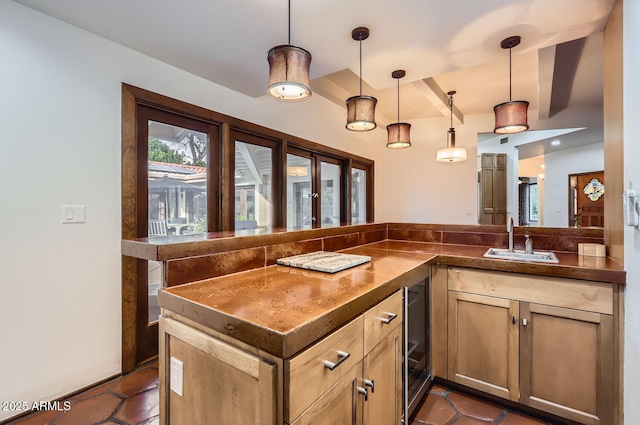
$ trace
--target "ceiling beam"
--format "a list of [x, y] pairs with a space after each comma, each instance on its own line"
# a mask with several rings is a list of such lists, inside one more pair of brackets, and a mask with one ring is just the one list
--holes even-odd
[[[449, 116], [450, 112], [448, 101], [448, 96], [440, 87], [433, 78], [429, 77], [429, 78], [424, 79], [413, 82], [413, 84], [425, 97], [429, 102], [441, 112], [443, 116]], [[454, 101], [453, 110], [453, 116], [456, 124], [464, 124], [464, 114], [456, 107]]]
[[551, 103], [556, 54], [556, 46], [555, 45], [544, 48], [538, 50], [538, 119], [541, 120], [549, 119], [551, 111]]

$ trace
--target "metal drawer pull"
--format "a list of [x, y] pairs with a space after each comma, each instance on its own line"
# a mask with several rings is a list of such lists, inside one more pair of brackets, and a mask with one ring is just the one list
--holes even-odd
[[515, 316], [512, 316], [512, 324], [516, 324], [517, 320]]
[[528, 320], [525, 318], [523, 318], [522, 321], [523, 326], [525, 326], [525, 328], [528, 324]]
[[363, 379], [365, 380], [363, 381], [365, 385], [366, 386], [371, 388], [371, 392], [374, 393], [375, 391], [375, 384], [374, 380]]
[[341, 351], [338, 351], [338, 356], [339, 358], [337, 362], [331, 362], [327, 360], [324, 360], [324, 364], [327, 369], [332, 370], [333, 370], [346, 360], [350, 355], [349, 353]]
[[368, 401], [368, 393], [367, 389], [361, 387], [357, 387], [357, 389], [359, 393], [364, 395], [365, 402], [366, 401]]
[[387, 318], [379, 318], [384, 324], [388, 324], [397, 317], [397, 314], [387, 312], [383, 313], [385, 314], [389, 317]]

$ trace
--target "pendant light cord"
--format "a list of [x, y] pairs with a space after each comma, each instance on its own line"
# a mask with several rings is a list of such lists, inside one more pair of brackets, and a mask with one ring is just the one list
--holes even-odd
[[288, 45], [291, 45], [291, 4], [291, 0], [289, 0], [288, 3]]
[[447, 141], [447, 148], [451, 147], [455, 147], [454, 131], [453, 124], [453, 96], [454, 95], [450, 94], [448, 104], [449, 102], [450, 116], [450, 127], [448, 132]]
[[512, 100], [512, 48], [509, 48], [509, 60], [510, 70], [509, 74], [510, 80], [509, 86], [510, 96], [510, 103]]
[[400, 123], [399, 116], [400, 109], [399, 88], [399, 78], [397, 78], [397, 88], [398, 106], [397, 113], [398, 119], [398, 123]]
[[359, 39], [360, 58], [360, 82], [360, 96], [362, 96], [362, 37], [360, 34]]

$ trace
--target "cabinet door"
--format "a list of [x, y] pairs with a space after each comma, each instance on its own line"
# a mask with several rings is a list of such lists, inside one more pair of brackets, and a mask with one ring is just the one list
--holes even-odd
[[[357, 392], [358, 384], [361, 380], [362, 362], [353, 367], [344, 375], [329, 389], [294, 421], [291, 425], [358, 425], [362, 424], [362, 417], [361, 413], [362, 405], [362, 396]], [[308, 382], [308, 385], [314, 385], [314, 382]]]
[[449, 291], [449, 318], [448, 343], [449, 347], [448, 378], [453, 381], [488, 393], [514, 401], [518, 401], [518, 365], [519, 361], [518, 330], [519, 303], [513, 300]]
[[[276, 425], [276, 366], [260, 358], [231, 346], [206, 334], [174, 320], [160, 317], [160, 361], [161, 367], [160, 378], [160, 423], [168, 425], [172, 424], [207, 425], [214, 423], [234, 425]], [[170, 389], [169, 359], [173, 357], [183, 362], [183, 382], [181, 395]]]
[[536, 304], [521, 303], [521, 315], [526, 322], [521, 322], [520, 336], [521, 344], [521, 403], [567, 418], [586, 424], [613, 424], [613, 316], [602, 314]]
[[402, 409], [402, 326], [396, 326], [394, 330], [366, 355], [363, 361], [363, 386], [368, 392], [367, 400], [364, 404], [364, 425], [397, 425], [401, 423]]

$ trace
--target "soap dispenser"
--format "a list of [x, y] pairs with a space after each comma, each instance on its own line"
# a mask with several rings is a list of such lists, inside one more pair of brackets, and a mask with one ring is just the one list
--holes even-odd
[[525, 244], [525, 253], [528, 254], [533, 254], [533, 247], [532, 242], [529, 236], [530, 235], [524, 235], [526, 239]]

